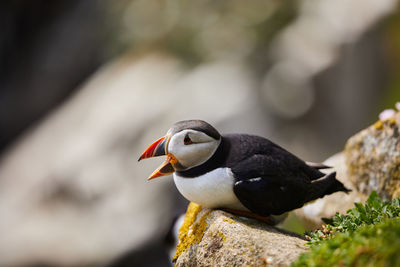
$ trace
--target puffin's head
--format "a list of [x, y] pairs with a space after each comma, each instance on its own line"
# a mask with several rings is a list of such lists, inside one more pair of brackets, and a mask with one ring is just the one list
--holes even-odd
[[161, 166], [150, 175], [149, 180], [158, 177], [170, 174], [176, 171], [184, 171], [202, 164], [212, 157], [221, 142], [221, 136], [215, 128], [206, 122], [199, 120], [186, 120], [175, 123], [168, 131], [166, 135], [153, 143], [144, 151], [139, 160], [159, 156], [165, 155], [168, 157]]

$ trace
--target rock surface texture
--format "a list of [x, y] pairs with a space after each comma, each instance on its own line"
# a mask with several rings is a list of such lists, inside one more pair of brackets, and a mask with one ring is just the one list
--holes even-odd
[[348, 177], [360, 192], [368, 195], [375, 189], [381, 198], [388, 200], [400, 196], [400, 138], [399, 134], [400, 120], [400, 112], [397, 112], [394, 116], [383, 121], [378, 121], [373, 125], [355, 135], [348, 140], [345, 150], [346, 161], [348, 173]]
[[300, 237], [292, 233], [286, 232], [258, 221], [251, 219], [239, 217], [220, 210], [215, 210], [203, 209], [197, 204], [191, 203], [188, 208], [183, 224], [179, 232], [179, 242], [174, 260], [177, 266], [287, 266], [293, 261], [303, 252], [307, 251], [306, 241]]

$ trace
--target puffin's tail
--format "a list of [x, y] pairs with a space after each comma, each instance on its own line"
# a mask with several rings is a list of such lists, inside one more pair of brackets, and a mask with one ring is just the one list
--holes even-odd
[[326, 195], [341, 191], [347, 193], [351, 191], [351, 190], [346, 188], [341, 182], [336, 179], [336, 172], [333, 172], [311, 182], [311, 186], [306, 202], [307, 202], [320, 198], [324, 197]]

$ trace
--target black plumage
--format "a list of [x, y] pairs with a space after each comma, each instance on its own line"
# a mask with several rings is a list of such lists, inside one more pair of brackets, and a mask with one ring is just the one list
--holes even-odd
[[[231, 169], [236, 181], [233, 189], [235, 194], [242, 204], [251, 211], [261, 216], [278, 215], [294, 209], [299, 208], [308, 202], [332, 193], [340, 191], [346, 192], [350, 191], [337, 179], [335, 171], [327, 175], [318, 170], [326, 166], [319, 164], [309, 164], [267, 139], [262, 137], [244, 134], [231, 134], [221, 136], [221, 142], [217, 150], [209, 160], [201, 165], [185, 171], [177, 171], [178, 175], [191, 179], [221, 167], [227, 167]], [[196, 130], [200, 130], [208, 134], [206, 129], [197, 126]]]

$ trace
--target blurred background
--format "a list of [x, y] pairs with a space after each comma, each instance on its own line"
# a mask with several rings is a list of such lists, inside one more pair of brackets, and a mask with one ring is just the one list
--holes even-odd
[[400, 98], [400, 16], [397, 0], [347, 0], [327, 1], [302, 0], [200, 1], [164, 0], [78, 1], [12, 0], [0, 2], [0, 266], [171, 266], [165, 247], [166, 236], [175, 217], [185, 211], [187, 203], [177, 192], [170, 177], [147, 182], [146, 178], [160, 163], [155, 159], [138, 163], [137, 158], [150, 143], [164, 134], [174, 122], [184, 119], [204, 119], [223, 132], [243, 132], [265, 136], [306, 160], [319, 162], [342, 150], [347, 139], [376, 120], [380, 110], [392, 107]]

